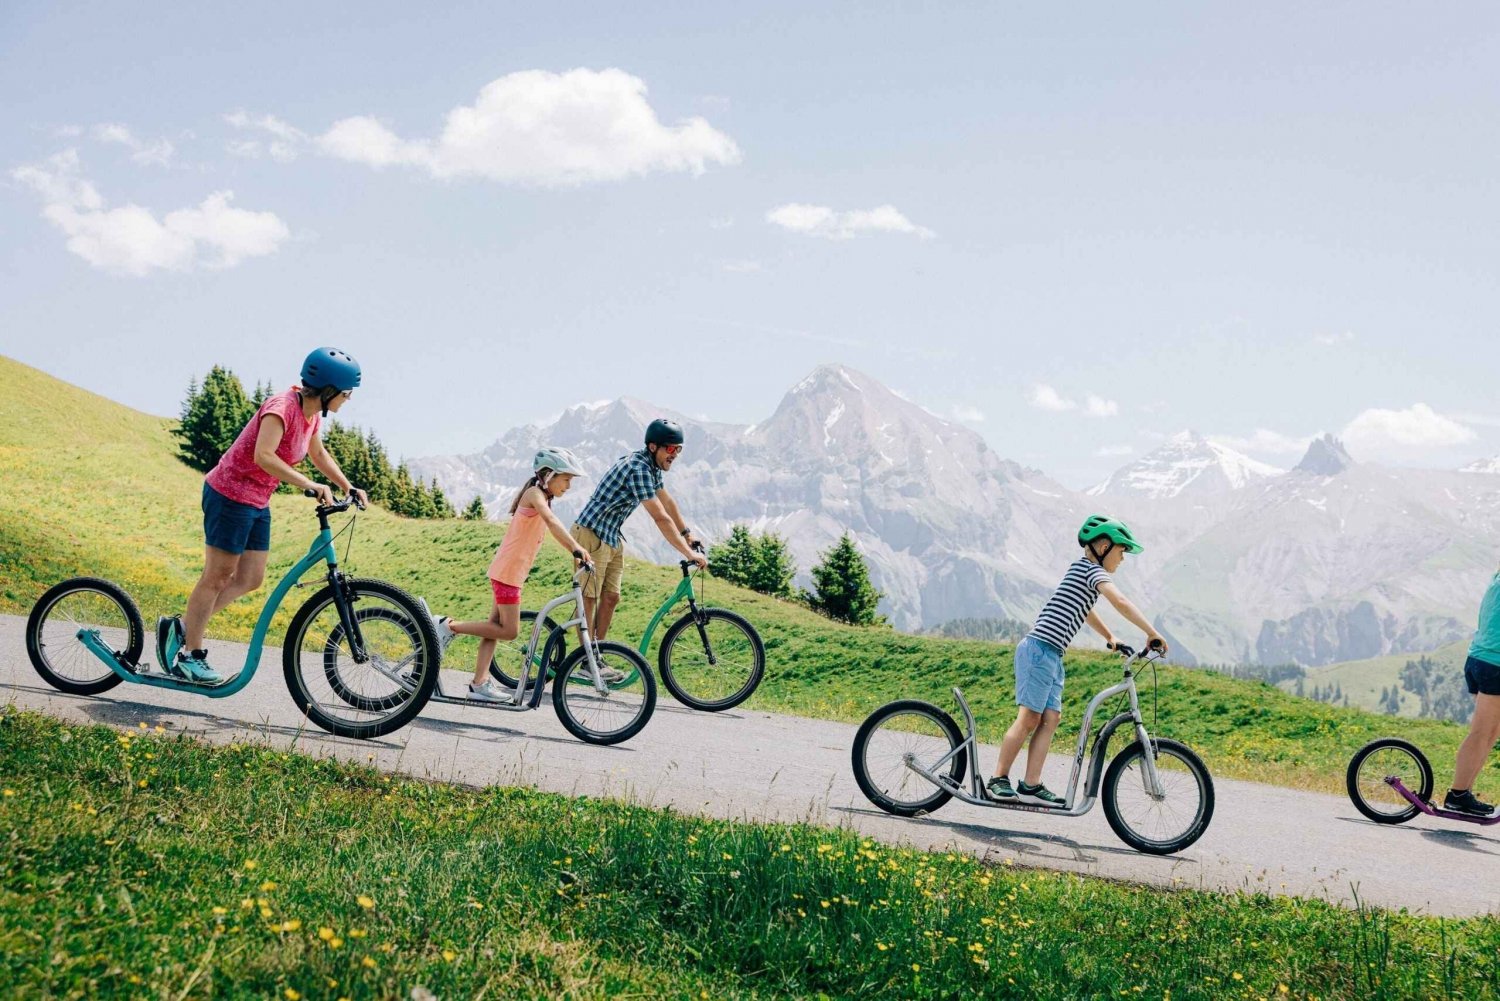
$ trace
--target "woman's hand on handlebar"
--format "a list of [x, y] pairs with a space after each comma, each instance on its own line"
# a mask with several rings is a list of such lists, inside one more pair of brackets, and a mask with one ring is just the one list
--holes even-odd
[[364, 510], [368, 506], [369, 500], [366, 491], [360, 488], [351, 486], [348, 492], [349, 496], [353, 499], [354, 503], [360, 510]]
[[1163, 637], [1159, 634], [1154, 633], [1148, 637], [1147, 648], [1148, 651], [1157, 653], [1161, 656], [1165, 657], [1169, 651], [1169, 646]]
[[303, 492], [305, 496], [316, 498], [320, 506], [332, 507], [336, 503], [332, 488], [326, 484], [313, 482]]

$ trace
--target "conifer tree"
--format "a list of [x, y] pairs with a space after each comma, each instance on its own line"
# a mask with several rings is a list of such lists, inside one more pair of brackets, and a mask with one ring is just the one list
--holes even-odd
[[798, 570], [784, 539], [773, 533], [766, 533], [755, 542], [747, 583], [753, 590], [775, 597], [788, 598], [795, 594], [792, 582]]
[[463, 518], [470, 520], [476, 520], [481, 521], [487, 519], [487, 514], [481, 497], [477, 493], [463, 513]]
[[885, 620], [877, 611], [878, 602], [883, 595], [871, 583], [865, 561], [846, 532], [834, 546], [820, 555], [820, 562], [811, 569], [815, 590], [805, 593], [806, 600], [813, 609], [833, 619], [856, 625], [884, 624]]
[[734, 584], [748, 586], [756, 554], [754, 541], [747, 527], [741, 523], [732, 526], [729, 538], [725, 542], [709, 547], [708, 557], [714, 576]]

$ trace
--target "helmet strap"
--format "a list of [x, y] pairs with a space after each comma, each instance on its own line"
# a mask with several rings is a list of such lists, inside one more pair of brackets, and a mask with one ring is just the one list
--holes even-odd
[[1091, 556], [1093, 556], [1096, 563], [1102, 566], [1105, 557], [1116, 547], [1116, 543], [1112, 540], [1106, 539], [1107, 545], [1103, 553], [1098, 552], [1094, 547], [1095, 540], [1090, 540], [1086, 545]]
[[321, 415], [326, 418], [328, 415], [328, 409], [330, 402], [342, 392], [335, 387], [330, 386], [322, 389], [319, 394], [319, 398], [321, 405]]

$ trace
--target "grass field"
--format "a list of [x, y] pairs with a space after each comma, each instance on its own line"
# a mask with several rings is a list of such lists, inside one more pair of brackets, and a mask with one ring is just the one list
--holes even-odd
[[791, 998], [1321, 998], [1492, 998], [1500, 988], [1500, 917], [1447, 921], [1284, 898], [1152, 889], [881, 846], [846, 832], [698, 819], [630, 805], [509, 789], [474, 790], [384, 776], [365, 768], [243, 745], [215, 748], [141, 729], [69, 726], [42, 715], [0, 710], [0, 993], [3, 997], [258, 998]]
[[[1420, 710], [1421, 699], [1413, 693], [1401, 690], [1401, 672], [1406, 664], [1422, 655], [1409, 653], [1339, 663], [1307, 670], [1303, 683], [1309, 693], [1315, 685], [1326, 688], [1337, 684], [1348, 697], [1352, 705], [1378, 711], [1381, 690], [1391, 686], [1398, 688], [1402, 717], [1415, 718]], [[1439, 648], [1425, 655], [1447, 668], [1461, 670], [1470, 644], [1466, 640]], [[1289, 692], [1295, 687], [1295, 682], [1283, 682], [1278, 686]]]
[[[75, 388], [6, 358], [0, 358], [0, 544], [0, 610], [24, 614], [44, 589], [63, 577], [87, 572], [118, 580], [134, 594], [149, 625], [159, 613], [180, 610], [201, 566], [200, 476], [177, 460], [167, 423]], [[950, 686], [964, 687], [988, 740], [997, 740], [1014, 715], [1011, 652], [1009, 646], [840, 626], [795, 605], [709, 580], [707, 600], [739, 611], [756, 623], [766, 643], [768, 670], [751, 707], [856, 722], [889, 699], [916, 697], [951, 707]], [[1336, 792], [1350, 754], [1368, 739], [1398, 731], [1423, 745], [1442, 772], [1461, 738], [1460, 727], [1430, 720], [1402, 720], [1321, 705], [1262, 684], [1166, 666], [1160, 672], [1158, 732], [1192, 744], [1218, 775]], [[373, 510], [359, 517], [349, 569], [393, 581], [428, 598], [434, 610], [463, 617], [484, 617], [490, 599], [483, 573], [502, 532], [494, 523], [412, 521]], [[612, 638], [638, 638], [649, 615], [679, 579], [677, 570], [633, 561]], [[1117, 661], [1107, 654], [1079, 653], [1068, 657], [1069, 674], [1059, 746], [1069, 746], [1083, 705], [1094, 692], [1118, 679]], [[272, 581], [300, 556], [316, 527], [307, 500], [280, 495], [273, 499]], [[564, 588], [568, 571], [562, 551], [549, 543], [526, 591], [531, 607]], [[259, 606], [247, 599], [223, 612], [212, 624], [216, 635], [243, 640], [253, 626]], [[448, 652], [451, 667], [468, 662], [473, 640], [462, 640]], [[292, 609], [283, 608], [271, 641], [278, 642]], [[1153, 711], [1150, 675], [1143, 679], [1144, 709]], [[1500, 779], [1500, 761], [1486, 773]]]

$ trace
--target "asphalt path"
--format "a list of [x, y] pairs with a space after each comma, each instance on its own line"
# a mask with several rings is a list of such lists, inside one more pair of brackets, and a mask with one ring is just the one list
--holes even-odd
[[[1365, 821], [1345, 798], [1216, 778], [1216, 810], [1209, 830], [1193, 847], [1171, 857], [1138, 854], [1114, 836], [1100, 809], [1073, 819], [971, 806], [954, 800], [930, 817], [903, 820], [878, 811], [858, 792], [849, 763], [855, 726], [744, 709], [715, 714], [687, 710], [662, 691], [655, 714], [643, 732], [621, 746], [599, 747], [578, 742], [562, 728], [547, 697], [536, 712], [508, 713], [474, 706], [430, 704], [413, 724], [384, 738], [362, 741], [332, 736], [314, 727], [300, 714], [284, 686], [280, 649], [266, 649], [261, 669], [244, 690], [224, 700], [126, 683], [94, 698], [68, 695], [48, 687], [31, 667], [25, 651], [23, 617], [0, 616], [0, 700], [75, 722], [134, 728], [141, 722], [215, 743], [247, 741], [371, 764], [385, 771], [476, 786], [519, 785], [575, 795], [611, 797], [713, 817], [845, 827], [887, 843], [968, 852], [991, 861], [1082, 873], [1153, 885], [1305, 896], [1345, 904], [1364, 903], [1448, 916], [1500, 913], [1500, 830], [1419, 818], [1396, 828]], [[1054, 790], [1065, 786], [1071, 758], [1053, 755], [1044, 778]], [[243, 645], [213, 642], [215, 665], [243, 663]], [[447, 671], [442, 676], [448, 691], [461, 691], [467, 672]], [[995, 748], [984, 747], [982, 763], [993, 768]]]

